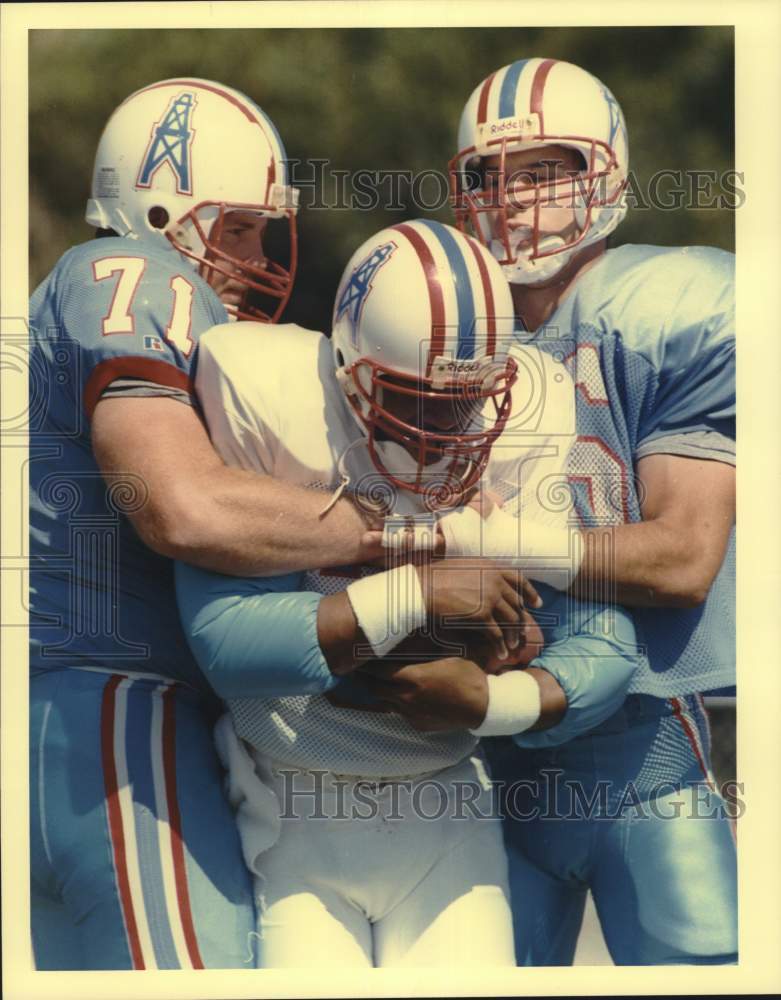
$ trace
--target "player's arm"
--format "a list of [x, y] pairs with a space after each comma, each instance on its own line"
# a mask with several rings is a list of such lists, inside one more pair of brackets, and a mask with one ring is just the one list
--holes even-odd
[[330, 689], [337, 677], [351, 672], [366, 660], [383, 658], [420, 626], [446, 615], [468, 619], [472, 629], [486, 633], [486, 642], [504, 645], [500, 625], [515, 624], [521, 619], [523, 578], [511, 571], [464, 568], [457, 576], [454, 568], [440, 566], [425, 575], [410, 563], [356, 581], [341, 593], [326, 596], [300, 590], [302, 574], [260, 578], [239, 578], [214, 573], [179, 562], [176, 567], [177, 596], [182, 623], [194, 656], [211, 687], [223, 698], [321, 693]]
[[533, 666], [561, 689], [566, 707], [560, 717], [549, 721], [541, 718], [540, 723], [512, 734], [519, 745], [531, 747], [559, 745], [585, 734], [615, 713], [624, 702], [642, 658], [636, 640], [633, 618], [626, 610], [618, 606], [578, 601], [567, 595], [562, 595], [548, 603], [548, 609], [560, 607], [560, 621], [554, 629], [552, 639], [532, 662]]
[[61, 306], [65, 328], [78, 334], [81, 405], [90, 423], [91, 442], [98, 465], [110, 484], [127, 476], [143, 483], [143, 502], [127, 514], [144, 542], [162, 555], [177, 557], [228, 573], [285, 572], [308, 566], [324, 566], [365, 555], [360, 542], [366, 522], [347, 500], [336, 505], [327, 518], [319, 519], [323, 496], [224, 466], [195, 411], [195, 381], [201, 342], [194, 334], [220, 325], [226, 313], [189, 270], [163, 266], [159, 260], [110, 242], [103, 257], [100, 242], [93, 250], [72, 255], [67, 282], [84, 289], [84, 295], [67, 297]]
[[573, 588], [574, 592], [585, 597], [611, 586], [616, 600], [628, 605], [649, 606], [693, 607], [703, 602], [724, 558], [735, 517], [735, 468], [727, 463], [669, 454], [654, 454], [638, 461], [637, 472], [642, 492], [642, 522], [606, 528], [590, 529], [582, 532], [584, 555]]
[[546, 615], [556, 622], [547, 630], [552, 639], [525, 670], [511, 670], [497, 676], [487, 676], [474, 661], [453, 658], [423, 665], [399, 666], [382, 664], [362, 666], [373, 694], [405, 716], [414, 727], [428, 731], [468, 728], [479, 736], [514, 735], [517, 741], [529, 746], [561, 744], [588, 731], [615, 712], [624, 699], [639, 661], [631, 618], [623, 609], [590, 605], [563, 595], [546, 600]]
[[184, 631], [197, 663], [212, 689], [223, 699], [324, 693], [338, 681], [329, 668], [318, 641], [317, 619], [322, 595], [299, 590], [303, 574], [261, 578], [241, 578], [225, 576], [177, 562], [175, 571], [178, 606]]
[[735, 357], [734, 257], [721, 251], [700, 248], [675, 256], [674, 273], [665, 273], [664, 313], [634, 333], [634, 347], [655, 372], [634, 432], [636, 438], [634, 470], [640, 484], [642, 523], [584, 531], [584, 558], [574, 585], [577, 593], [588, 596], [594, 587], [614, 587], [614, 598], [622, 603], [647, 606], [693, 607], [703, 602], [723, 561], [735, 517], [734, 443], [735, 439]]
[[735, 468], [725, 461], [658, 452], [637, 461], [637, 477], [640, 484], [642, 522], [579, 530], [568, 524], [558, 525], [538, 516], [518, 518], [500, 508], [493, 508], [486, 518], [470, 507], [446, 516], [442, 521], [447, 551], [482, 553], [491, 558], [511, 558], [534, 580], [564, 587], [573, 579], [572, 592], [585, 600], [609, 593], [611, 599], [630, 606], [693, 607], [703, 602], [723, 561], [735, 520]]
[[461, 657], [449, 657], [423, 664], [410, 664], [387, 662], [365, 665], [357, 672], [374, 698], [407, 719], [415, 729], [431, 732], [470, 729], [480, 736], [479, 729], [485, 722], [489, 712], [489, 703], [506, 718], [512, 733], [527, 726], [546, 727], [555, 725], [566, 712], [566, 697], [560, 685], [545, 671], [535, 667], [512, 671], [499, 675], [487, 675], [481, 666], [473, 660]]
[[158, 553], [227, 574], [244, 575], [290, 571], [364, 561], [380, 554], [379, 546], [367, 549], [361, 540], [367, 526], [364, 515], [347, 499], [340, 499], [323, 519], [323, 494], [241, 469], [226, 466], [216, 452], [195, 409], [174, 399], [159, 397], [101, 398], [92, 417], [92, 446], [102, 473], [115, 479], [127, 473], [141, 478], [146, 487], [146, 503], [127, 515], [143, 541]]
[[[562, 588], [571, 585], [572, 592], [586, 600], [608, 594], [610, 599], [631, 606], [693, 607], [703, 603], [723, 561], [735, 520], [734, 425], [728, 417], [688, 414], [686, 398], [671, 410], [659, 407], [657, 420], [670, 422], [671, 432], [660, 433], [651, 427], [649, 441], [640, 444], [636, 466], [642, 522], [579, 530], [568, 524], [557, 524], [538, 512], [516, 518], [501, 509], [492, 510], [481, 522], [473, 509], [444, 518], [446, 552], [451, 551], [451, 536], [459, 551], [477, 550], [495, 559], [503, 555], [516, 561], [533, 578]], [[722, 376], [726, 383], [714, 408], [716, 415], [730, 410], [732, 402], [731, 378]], [[699, 426], [698, 422], [720, 428], [712, 430]]]

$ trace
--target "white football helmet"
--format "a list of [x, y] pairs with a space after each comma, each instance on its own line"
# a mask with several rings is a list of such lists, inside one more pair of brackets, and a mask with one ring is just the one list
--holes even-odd
[[[617, 227], [627, 211], [622, 196], [628, 173], [628, 139], [622, 110], [608, 89], [591, 74], [572, 64], [551, 59], [534, 58], [518, 61], [499, 69], [476, 87], [465, 106], [459, 124], [458, 153], [449, 163], [452, 201], [459, 229], [471, 228], [502, 264], [508, 281], [529, 285], [553, 278], [569, 261], [575, 252], [605, 237]], [[555, 144], [578, 151], [586, 168], [574, 179], [567, 177], [525, 185], [524, 205], [534, 206], [531, 230], [515, 240], [507, 222], [512, 210], [507, 194], [506, 153]], [[561, 202], [562, 192], [568, 190], [575, 206], [576, 234], [567, 242], [561, 236], [540, 232], [539, 209]], [[481, 181], [480, 158], [494, 155], [499, 157], [497, 194], [486, 192]]]
[[[237, 318], [276, 321], [291, 294], [297, 259], [296, 216], [299, 192], [288, 185], [285, 150], [275, 127], [266, 114], [242, 93], [208, 80], [185, 78], [158, 82], [133, 93], [114, 111], [104, 130], [97, 149], [86, 219], [93, 226], [135, 239], [167, 238], [179, 252], [189, 258], [208, 282], [221, 274], [246, 287], [240, 305], [228, 308]], [[290, 257], [287, 267], [269, 259], [239, 260], [219, 248], [225, 214], [231, 211], [248, 212], [287, 222]]]
[[417, 220], [383, 229], [356, 250], [346, 267], [337, 292], [333, 317], [332, 343], [338, 379], [366, 440], [375, 468], [397, 486], [426, 496], [429, 507], [457, 505], [477, 482], [486, 465], [493, 444], [508, 420], [512, 403], [511, 390], [517, 376], [516, 362], [506, 354], [513, 337], [513, 307], [508, 285], [497, 262], [474, 239], [435, 221]]

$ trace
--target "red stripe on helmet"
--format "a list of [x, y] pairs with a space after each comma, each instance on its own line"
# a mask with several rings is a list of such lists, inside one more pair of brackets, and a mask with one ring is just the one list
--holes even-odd
[[549, 59], [544, 59], [537, 68], [532, 84], [530, 103], [530, 112], [539, 114], [540, 130], [541, 134], [545, 133], [543, 109], [542, 101], [544, 89], [548, 76], [552, 67], [559, 60]]
[[445, 343], [445, 313], [443, 292], [438, 278], [436, 265], [430, 250], [420, 233], [408, 224], [398, 224], [392, 228], [406, 237], [414, 248], [422, 264], [427, 284], [431, 314], [431, 341], [425, 374], [428, 375], [434, 358], [443, 354]]
[[478, 246], [472, 239], [467, 237], [467, 242], [475, 258], [479, 270], [484, 294], [486, 311], [486, 327], [487, 340], [486, 353], [491, 356], [496, 352], [496, 318], [494, 296], [485, 260]]
[[492, 73], [484, 82], [481, 91], [478, 106], [477, 121], [479, 125], [486, 121], [487, 113], [487, 107], [490, 89], [496, 73]]
[[[196, 80], [179, 79], [158, 82], [142, 89], [129, 96], [122, 104], [142, 93], [163, 87], [172, 86], [179, 86], [199, 88], [208, 91], [224, 98], [236, 107], [251, 122], [258, 125], [266, 136], [264, 124], [252, 110], [232, 94], [225, 90], [210, 83]], [[269, 141], [272, 151], [271, 163], [269, 169], [268, 183], [275, 183], [275, 159], [273, 153], [273, 144]]]
[[128, 97], [122, 104], [136, 97], [142, 93], [163, 87], [176, 87], [181, 86], [198, 88], [212, 92], [226, 99], [241, 111], [248, 120], [262, 126], [261, 122], [249, 108], [230, 93], [212, 84], [192, 79], [174, 79], [157, 83], [141, 89]]

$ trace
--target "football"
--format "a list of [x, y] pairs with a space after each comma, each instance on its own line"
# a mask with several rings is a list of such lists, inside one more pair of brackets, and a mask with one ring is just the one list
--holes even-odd
[[428, 629], [416, 631], [396, 647], [388, 658], [405, 660], [409, 662], [421, 662], [448, 657], [458, 656], [474, 660], [488, 673], [501, 673], [508, 669], [528, 666], [540, 653], [544, 646], [544, 638], [541, 628], [529, 612], [523, 608], [520, 630], [521, 644], [515, 649], [508, 648], [508, 659], [499, 659], [495, 649], [488, 641], [482, 629], [477, 627], [449, 626], [441, 622]]

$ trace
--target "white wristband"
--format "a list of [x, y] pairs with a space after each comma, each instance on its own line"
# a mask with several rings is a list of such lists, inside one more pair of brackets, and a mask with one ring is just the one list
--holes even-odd
[[439, 523], [445, 542], [445, 554], [449, 557], [482, 557], [492, 559], [514, 559], [530, 579], [545, 583], [557, 589], [566, 590], [576, 576], [583, 558], [583, 551], [579, 534], [571, 530], [567, 523], [551, 524], [521, 515], [519, 519], [496, 506], [484, 520], [474, 508], [466, 507], [451, 512], [440, 518]]
[[425, 624], [427, 616], [425, 603], [419, 577], [414, 565], [406, 563], [391, 570], [364, 577], [351, 583], [346, 591], [357, 620], [376, 656], [382, 658], [411, 633]]
[[472, 734], [479, 737], [488, 736], [513, 735], [529, 729], [539, 718], [541, 708], [540, 689], [536, 679], [521, 669], [507, 671], [500, 675], [491, 675], [487, 677], [489, 699], [485, 718], [478, 728], [470, 730]]

